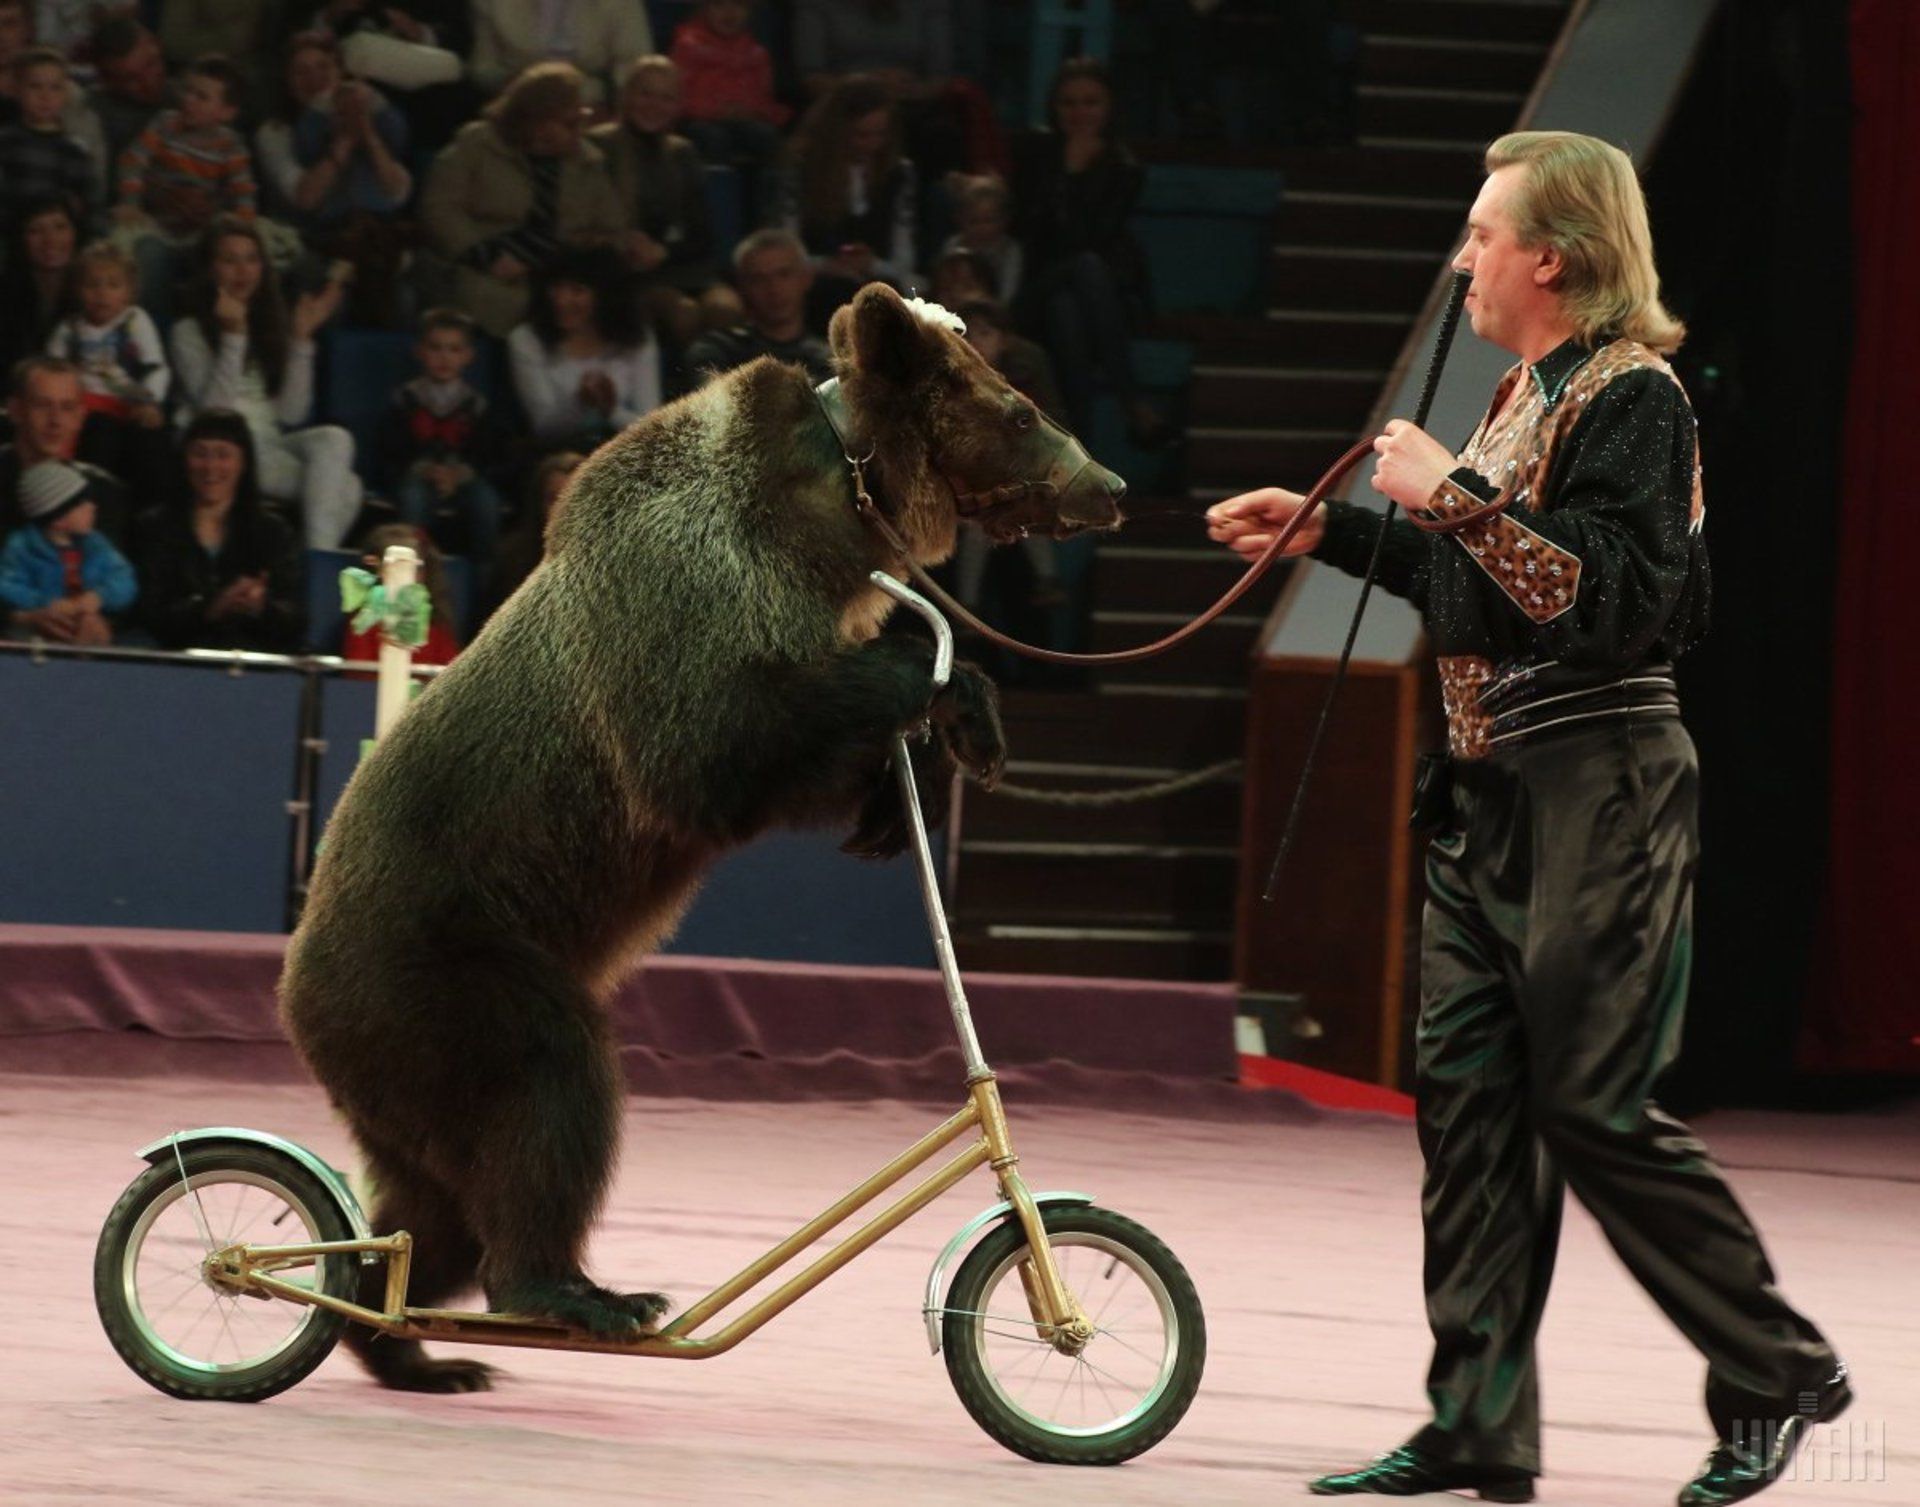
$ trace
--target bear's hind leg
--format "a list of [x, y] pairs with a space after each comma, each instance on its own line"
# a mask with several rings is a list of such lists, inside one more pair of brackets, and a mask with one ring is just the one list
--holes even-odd
[[[585, 1245], [612, 1173], [617, 1147], [623, 1083], [617, 1061], [584, 997], [542, 1013], [541, 1029], [521, 1037], [531, 1048], [516, 1061], [514, 1076], [476, 1110], [482, 1124], [473, 1145], [473, 1176], [463, 1195], [463, 1214], [481, 1243], [480, 1277], [492, 1311], [552, 1319], [599, 1334], [627, 1338], [651, 1328], [669, 1304], [659, 1293], [618, 1293], [589, 1281], [581, 1268]], [[550, 978], [541, 992], [576, 987]], [[533, 982], [523, 976], [517, 981], [523, 991]]]
[[[376, 1188], [371, 1224], [377, 1235], [406, 1229], [414, 1238], [407, 1293], [409, 1307], [434, 1307], [475, 1286], [480, 1248], [449, 1193], [424, 1174], [402, 1169], [394, 1160], [369, 1154], [369, 1170]], [[471, 1358], [430, 1358], [419, 1341], [396, 1338], [356, 1323], [347, 1330], [346, 1343], [357, 1359], [381, 1385], [400, 1390], [449, 1393], [490, 1390], [496, 1368]], [[375, 1310], [384, 1309], [388, 1264], [380, 1262], [363, 1268], [358, 1302]]]

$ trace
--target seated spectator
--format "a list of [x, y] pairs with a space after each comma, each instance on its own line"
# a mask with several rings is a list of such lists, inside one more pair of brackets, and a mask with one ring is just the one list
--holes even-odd
[[0, 372], [11, 372], [14, 363], [24, 356], [42, 351], [53, 328], [71, 306], [79, 235], [76, 213], [62, 196], [26, 202], [14, 227], [5, 239], [4, 263], [0, 263], [0, 306], [6, 317], [0, 321]]
[[467, 0], [326, 0], [304, 24], [339, 39], [341, 62], [352, 75], [388, 91], [408, 119], [416, 143], [422, 150], [437, 151], [472, 114], [480, 101], [465, 79], [465, 59], [473, 42]]
[[995, 281], [991, 265], [977, 253], [957, 248], [943, 252], [930, 269], [928, 281], [930, 299], [951, 310], [957, 310], [963, 302], [995, 299]]
[[18, 494], [23, 473], [42, 461], [57, 460], [71, 464], [86, 477], [96, 509], [96, 530], [124, 551], [129, 539], [130, 513], [127, 488], [112, 475], [75, 457], [86, 414], [81, 373], [72, 363], [42, 353], [21, 358], [12, 368], [8, 412], [14, 427], [13, 443], [0, 448], [0, 535], [13, 530], [25, 522]]
[[538, 63], [524, 72], [487, 108], [484, 118], [466, 125], [431, 167], [421, 199], [419, 214], [431, 246], [453, 266], [448, 301], [470, 313], [485, 332], [502, 338], [526, 317], [529, 279], [548, 265], [565, 247], [613, 243], [623, 227], [621, 213], [602, 153], [582, 135], [582, 74], [569, 63]]
[[431, 532], [442, 510], [454, 511], [463, 525], [465, 552], [473, 562], [477, 588], [490, 566], [497, 543], [502, 502], [489, 477], [500, 451], [486, 399], [464, 378], [475, 357], [473, 320], [459, 311], [444, 307], [423, 314], [413, 356], [421, 374], [396, 389], [382, 430], [382, 475], [392, 490], [403, 523]]
[[547, 455], [535, 468], [528, 481], [525, 500], [518, 521], [501, 539], [492, 573], [493, 587], [490, 599], [495, 609], [516, 591], [533, 572], [544, 558], [546, 529], [555, 504], [572, 475], [586, 458], [578, 452], [562, 451]]
[[79, 456], [123, 478], [164, 476], [173, 461], [163, 410], [172, 378], [161, 339], [152, 319], [137, 303], [137, 268], [130, 254], [109, 242], [97, 242], [80, 253], [77, 262], [77, 311], [61, 321], [49, 337], [47, 352], [75, 364], [81, 373], [87, 415], [78, 444]]
[[159, 113], [124, 153], [118, 165], [118, 201], [113, 213], [139, 264], [145, 303], [159, 324], [171, 325], [176, 304], [176, 285], [206, 230], [222, 215], [250, 222], [257, 213], [257, 192], [247, 145], [233, 125], [241, 113], [243, 80], [235, 65], [218, 55], [199, 58], [182, 73], [179, 108]]
[[20, 477], [18, 496], [25, 523], [8, 535], [0, 552], [0, 603], [13, 630], [64, 642], [103, 646], [114, 639], [110, 616], [125, 611], [138, 595], [134, 573], [124, 555], [96, 531], [96, 505], [88, 476], [72, 465], [51, 458], [30, 466]]
[[992, 272], [988, 294], [1011, 309], [1019, 295], [1024, 267], [1024, 254], [1019, 242], [1012, 233], [1012, 198], [1004, 180], [993, 174], [957, 177], [952, 192], [957, 230], [942, 246], [942, 252], [967, 251], [984, 259]]
[[741, 311], [737, 296], [720, 279], [706, 194], [705, 168], [693, 144], [668, 129], [679, 112], [680, 89], [677, 70], [671, 60], [654, 54], [635, 61], [620, 94], [621, 119], [594, 129], [588, 138], [604, 153], [628, 226], [620, 246], [628, 264], [637, 275], [636, 293], [652, 327], [680, 350], [705, 328], [722, 328], [737, 322]]
[[287, 46], [285, 109], [260, 127], [254, 139], [263, 178], [286, 211], [286, 216], [305, 236], [334, 229], [354, 213], [388, 217], [401, 209], [412, 193], [412, 176], [404, 162], [408, 152], [408, 127], [400, 112], [367, 85], [344, 79], [336, 40], [328, 33], [310, 30], [294, 37]]
[[[426, 641], [411, 651], [413, 664], [449, 665], [462, 647], [455, 629], [442, 552], [426, 531], [405, 523], [391, 523], [374, 527], [361, 542], [362, 567], [379, 577], [387, 550], [400, 545], [412, 549], [421, 557], [417, 582], [426, 588], [432, 607]], [[357, 631], [349, 621], [341, 644], [340, 657], [349, 661], [378, 663], [383, 633], [377, 625]]]
[[599, 106], [613, 97], [615, 71], [631, 59], [655, 51], [647, 9], [635, 0], [471, 0], [474, 41], [469, 73], [476, 86], [490, 95], [525, 69], [548, 60], [568, 60], [580, 71], [584, 101]]
[[290, 654], [299, 650], [304, 628], [301, 553], [291, 528], [262, 507], [255, 462], [252, 426], [239, 413], [212, 408], [198, 414], [185, 428], [182, 449], [186, 486], [179, 499], [142, 516], [139, 562], [144, 624], [164, 648], [201, 647]]
[[1142, 168], [1114, 133], [1112, 88], [1105, 66], [1091, 58], [1068, 60], [1056, 75], [1047, 105], [1051, 129], [1027, 134], [1017, 144], [1013, 199], [1025, 260], [1023, 292], [1027, 324], [1043, 333], [1058, 370], [1072, 428], [1085, 434], [1096, 384], [1101, 376], [1120, 399], [1128, 432], [1137, 444], [1158, 444], [1167, 438], [1167, 424], [1139, 394], [1133, 376], [1128, 342], [1133, 324], [1146, 311], [1148, 290], [1145, 259], [1126, 226], [1145, 182]]
[[264, 98], [271, 83], [279, 54], [277, 43], [283, 34], [284, 7], [280, 0], [165, 0], [159, 9], [158, 32], [165, 58], [176, 71], [186, 69], [196, 60], [213, 53], [233, 61], [239, 77], [235, 98]]
[[132, 12], [113, 12], [100, 22], [89, 45], [98, 80], [87, 101], [101, 125], [104, 155], [102, 161], [103, 181], [110, 184], [121, 156], [157, 114], [175, 104], [159, 40]]
[[743, 238], [733, 253], [735, 278], [745, 312], [745, 323], [727, 330], [711, 332], [697, 339], [686, 352], [686, 367], [695, 384], [764, 355], [803, 366], [817, 383], [834, 375], [833, 360], [825, 341], [806, 328], [805, 315], [813, 274], [803, 243], [790, 230], [764, 229]]
[[342, 289], [337, 280], [298, 297], [290, 314], [255, 225], [228, 217], [215, 222], [202, 245], [202, 270], [192, 289], [185, 314], [173, 327], [169, 342], [181, 402], [176, 418], [185, 425], [203, 409], [235, 410], [248, 422], [253, 438], [250, 473], [257, 464], [259, 489], [263, 495], [299, 510], [308, 547], [333, 548], [345, 537], [362, 503], [362, 485], [353, 469], [354, 443], [346, 429], [331, 425], [304, 428], [312, 406], [315, 334], [341, 303]]
[[85, 148], [68, 134], [65, 118], [74, 93], [67, 63], [59, 51], [38, 47], [20, 52], [12, 62], [12, 75], [19, 112], [18, 123], [0, 127], [0, 229], [10, 231], [27, 204], [57, 196], [67, 200], [85, 230], [94, 228], [100, 220], [102, 197], [95, 167]]
[[14, 73], [15, 59], [32, 45], [33, 26], [30, 6], [33, 0], [0, 0], [0, 127], [17, 124], [20, 116]]
[[407, 122], [398, 109], [366, 84], [343, 78], [338, 45], [327, 31], [301, 32], [288, 45], [285, 107], [257, 131], [254, 143], [264, 185], [278, 214], [298, 230], [308, 248], [322, 256], [351, 263], [355, 272], [348, 289], [350, 322], [364, 327], [392, 327], [401, 317], [400, 279], [412, 238], [412, 227], [397, 218], [413, 192]]
[[792, 118], [792, 110], [775, 96], [772, 57], [750, 30], [751, 0], [697, 0], [694, 14], [676, 29], [671, 55], [682, 76], [684, 130], [707, 161], [741, 169], [756, 221], [763, 221], [771, 214], [774, 175], [782, 145], [782, 131]]
[[513, 331], [507, 343], [515, 389], [536, 441], [590, 450], [661, 404], [662, 382], [659, 347], [649, 336], [624, 285], [624, 270], [617, 255], [605, 247], [563, 253], [537, 278], [527, 321]]
[[[948, 306], [966, 322], [965, 338], [984, 360], [1049, 417], [1064, 423], [1064, 412], [1058, 386], [1045, 351], [1034, 342], [1017, 335], [1005, 306], [988, 296]], [[1031, 576], [1027, 605], [1044, 610], [1060, 605], [1067, 597], [1059, 582], [1054, 542], [1043, 535], [1030, 535], [1021, 541], [1021, 552]], [[981, 530], [968, 525], [960, 530], [955, 557], [955, 593], [971, 610], [980, 608], [990, 554], [990, 545]]]
[[954, 74], [955, 24], [952, 0], [925, 0], [909, 5], [890, 0], [796, 0], [792, 54], [809, 98], [817, 100], [850, 76], [865, 75], [885, 85], [900, 112], [904, 139], [926, 182], [936, 182], [957, 170], [1002, 171], [1006, 167], [1005, 144], [990, 100], [977, 85]]
[[877, 80], [856, 76], [841, 82], [820, 98], [803, 119], [791, 144], [789, 165], [783, 177], [780, 223], [801, 236], [817, 272], [812, 323], [824, 329], [826, 317], [868, 281], [882, 280], [907, 293], [914, 283], [916, 174], [913, 163], [901, 153], [891, 96]]

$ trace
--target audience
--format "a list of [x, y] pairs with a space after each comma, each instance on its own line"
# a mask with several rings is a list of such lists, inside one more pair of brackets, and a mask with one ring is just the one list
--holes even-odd
[[452, 512], [462, 524], [465, 550], [480, 576], [491, 563], [498, 536], [503, 503], [489, 476], [501, 448], [486, 399], [465, 378], [475, 358], [475, 325], [469, 316], [448, 307], [423, 314], [413, 355], [420, 374], [395, 390], [385, 422], [381, 444], [382, 478], [392, 489], [402, 522], [430, 533], [440, 512]]
[[[428, 593], [432, 608], [425, 642], [412, 649], [412, 663], [443, 666], [451, 663], [461, 648], [454, 621], [443, 553], [426, 531], [406, 523], [391, 523], [374, 527], [361, 542], [362, 567], [377, 576], [381, 574], [386, 551], [398, 545], [413, 549], [421, 559], [417, 581]], [[347, 661], [378, 662], [383, 631], [376, 625], [357, 630], [349, 620], [342, 639], [339, 656]]]
[[564, 252], [537, 278], [527, 321], [512, 332], [508, 344], [514, 387], [536, 442], [591, 449], [659, 405], [663, 394], [659, 346], [649, 337], [632, 298], [625, 290], [622, 264], [616, 254], [605, 247]]
[[782, 186], [779, 223], [800, 235], [817, 272], [815, 313], [817, 325], [867, 281], [881, 280], [907, 292], [914, 284], [916, 175], [913, 163], [902, 154], [892, 98], [886, 86], [875, 79], [854, 75], [835, 84], [820, 97], [797, 128]]
[[12, 367], [7, 411], [15, 432], [12, 443], [0, 448], [0, 533], [10, 532], [25, 522], [19, 492], [24, 473], [40, 462], [52, 460], [70, 463], [86, 477], [96, 509], [95, 529], [123, 550], [129, 540], [130, 510], [126, 488], [118, 478], [76, 458], [86, 414], [84, 387], [79, 369], [68, 361], [42, 354], [24, 357]]
[[25, 523], [8, 535], [0, 552], [0, 602], [12, 629], [58, 641], [103, 646], [114, 639], [110, 616], [127, 610], [137, 595], [134, 573], [126, 558], [96, 528], [97, 508], [88, 474], [60, 460], [46, 459], [26, 468], [19, 481], [18, 498]]
[[465, 77], [472, 36], [467, 0], [329, 0], [304, 22], [308, 28], [328, 33], [339, 40], [341, 61], [353, 76], [390, 92], [400, 100], [417, 147], [438, 151], [474, 112], [479, 99]]
[[231, 97], [238, 103], [247, 97], [263, 97], [274, 73], [279, 51], [276, 45], [287, 17], [288, 0], [161, 0], [158, 34], [166, 60], [178, 70], [190, 70], [195, 60], [213, 54], [232, 60], [242, 81]]
[[1133, 324], [1145, 313], [1148, 289], [1145, 258], [1126, 227], [1145, 181], [1142, 168], [1114, 132], [1112, 87], [1104, 65], [1084, 57], [1064, 63], [1053, 81], [1048, 111], [1051, 128], [1024, 136], [1017, 144], [1013, 193], [1024, 256], [1023, 299], [1029, 324], [1042, 331], [1057, 363], [1071, 427], [1085, 434], [1097, 375], [1121, 398], [1129, 435], [1139, 444], [1163, 443], [1168, 425], [1139, 394], [1131, 368], [1128, 341]]
[[686, 368], [696, 384], [762, 356], [802, 365], [818, 383], [833, 375], [832, 357], [824, 340], [807, 329], [805, 316], [813, 275], [804, 244], [790, 230], [764, 229], [744, 238], [733, 252], [735, 279], [744, 308], [745, 323], [727, 330], [711, 332], [696, 340], [686, 353]]
[[98, 80], [87, 101], [102, 128], [103, 156], [100, 163], [103, 181], [110, 184], [121, 156], [158, 112], [175, 104], [158, 37], [131, 12], [110, 13], [93, 34], [90, 51]]
[[305, 427], [312, 408], [315, 334], [340, 304], [342, 287], [335, 279], [299, 296], [290, 312], [256, 226], [230, 216], [214, 223], [203, 242], [201, 271], [184, 316], [173, 325], [171, 351], [181, 399], [178, 417], [184, 424], [205, 409], [234, 410], [247, 421], [253, 438], [250, 473], [257, 467], [260, 492], [299, 510], [308, 547], [331, 548], [344, 539], [362, 504], [362, 483], [353, 470], [354, 445], [350, 433], [335, 425]]
[[741, 312], [738, 297], [720, 281], [703, 164], [695, 146], [669, 129], [679, 112], [681, 80], [671, 59], [652, 55], [636, 60], [621, 89], [619, 119], [595, 129], [588, 138], [603, 152], [628, 226], [620, 246], [636, 277], [636, 291], [650, 323], [680, 350], [704, 328], [722, 328], [737, 322]]
[[140, 268], [140, 282], [148, 308], [157, 320], [170, 323], [176, 306], [176, 286], [183, 268], [209, 227], [222, 215], [250, 221], [257, 213], [257, 188], [245, 139], [233, 128], [241, 109], [242, 79], [233, 62], [211, 54], [196, 61], [182, 73], [179, 107], [157, 114], [119, 159], [115, 216], [120, 235], [129, 239]]
[[488, 94], [500, 89], [519, 72], [547, 60], [566, 60], [578, 69], [585, 103], [597, 106], [613, 98], [616, 71], [633, 59], [655, 51], [646, 7], [635, 0], [471, 0], [474, 39], [469, 70], [474, 83]]
[[128, 252], [108, 242], [96, 242], [77, 257], [76, 296], [79, 310], [60, 321], [48, 339], [48, 353], [73, 363], [81, 373], [87, 414], [78, 444], [78, 456], [122, 477], [164, 476], [172, 463], [164, 409], [172, 377], [154, 320], [137, 303], [137, 266]]
[[139, 567], [146, 627], [163, 648], [180, 649], [194, 647], [292, 653], [300, 648], [306, 622], [301, 592], [302, 561], [293, 530], [262, 506], [251, 424], [232, 410], [208, 409], [188, 423], [183, 436], [184, 492], [178, 500], [142, 516]]
[[528, 68], [435, 159], [422, 194], [420, 217], [429, 243], [454, 267], [449, 301], [469, 313], [487, 334], [503, 338], [526, 317], [529, 281], [567, 247], [615, 241], [623, 227], [621, 210], [601, 151], [583, 138], [583, 75], [570, 63], [549, 61]]
[[1011, 308], [1020, 295], [1024, 270], [1024, 253], [1019, 241], [1012, 233], [1012, 197], [1005, 180], [992, 173], [972, 176], [960, 175], [951, 184], [957, 230], [942, 246], [942, 252], [967, 251], [983, 259], [991, 270], [990, 295]]
[[0, 128], [0, 229], [10, 230], [27, 204], [58, 196], [69, 204], [86, 229], [95, 229], [101, 218], [102, 194], [94, 165], [85, 148], [67, 133], [65, 117], [74, 93], [66, 58], [52, 48], [36, 47], [21, 51], [12, 61], [12, 76], [19, 120]]
[[337, 227], [352, 214], [386, 217], [399, 212], [412, 194], [412, 175], [407, 167], [408, 127], [401, 113], [367, 85], [344, 78], [337, 41], [327, 32], [309, 30], [294, 37], [286, 49], [286, 108], [261, 126], [254, 139], [263, 182], [276, 196], [278, 209], [309, 238]]
[[0, 323], [0, 371], [11, 372], [14, 363], [24, 356], [43, 350], [49, 335], [71, 304], [79, 235], [76, 212], [64, 198], [58, 196], [26, 202], [11, 233], [6, 236], [4, 269], [0, 269], [0, 307], [7, 315]]
[[523, 508], [514, 527], [503, 536], [495, 561], [491, 601], [496, 606], [516, 592], [544, 558], [546, 529], [554, 506], [569, 480], [586, 457], [570, 450], [547, 455], [535, 468], [528, 480]]
[[707, 161], [741, 168], [745, 179], [746, 199], [758, 221], [771, 214], [774, 173], [783, 145], [781, 130], [792, 120], [792, 110], [775, 95], [772, 57], [750, 30], [751, 0], [697, 0], [694, 15], [677, 27], [670, 55], [682, 74], [684, 130]]

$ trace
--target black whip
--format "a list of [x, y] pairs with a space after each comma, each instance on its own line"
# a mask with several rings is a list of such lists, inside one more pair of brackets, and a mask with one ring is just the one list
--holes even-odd
[[[1344, 682], [1360, 625], [1373, 587], [1396, 504], [1388, 499], [1341, 653], [1312, 734], [1302, 771], [1261, 899], [1271, 902], [1295, 838], [1310, 784], [1338, 694]], [[1412, 423], [1424, 429], [1456, 328], [1471, 275], [1456, 272], [1452, 282]]]

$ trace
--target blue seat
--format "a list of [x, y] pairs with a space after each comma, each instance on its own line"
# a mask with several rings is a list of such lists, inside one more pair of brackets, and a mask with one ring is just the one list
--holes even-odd
[[1155, 305], [1162, 312], [1203, 311], [1241, 313], [1257, 311], [1267, 281], [1273, 241], [1273, 226], [1283, 187], [1282, 175], [1270, 170], [1154, 164], [1148, 167], [1141, 200], [1129, 226], [1148, 257]]

